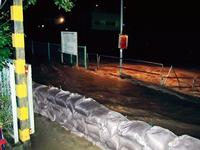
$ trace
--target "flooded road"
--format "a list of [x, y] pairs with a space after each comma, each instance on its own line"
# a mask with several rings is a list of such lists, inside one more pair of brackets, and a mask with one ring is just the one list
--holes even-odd
[[94, 72], [81, 69], [74, 69], [69, 67], [63, 66], [44, 66], [37, 68], [33, 68], [33, 80], [43, 84], [56, 86], [57, 87], [62, 87], [63, 90], [68, 90], [71, 92], [76, 92], [95, 99], [95, 100], [111, 109], [121, 113], [129, 118], [129, 119], [140, 120], [147, 122], [152, 125], [157, 125], [168, 129], [172, 131], [178, 135], [187, 134], [195, 137], [200, 138], [200, 99], [193, 97], [181, 94], [177, 94], [176, 92], [169, 92], [163, 91], [156, 89], [152, 89], [145, 86], [141, 85], [136, 82], [131, 82], [123, 79], [115, 78], [109, 76], [104, 74], [97, 74], [94, 70]]
[[48, 119], [39, 115], [35, 114], [35, 118], [36, 132], [31, 138], [31, 144], [32, 150], [100, 150], [99, 148], [95, 146], [84, 138], [79, 137], [74, 134], [73, 134], [66, 130], [58, 124], [54, 122], [52, 122]]

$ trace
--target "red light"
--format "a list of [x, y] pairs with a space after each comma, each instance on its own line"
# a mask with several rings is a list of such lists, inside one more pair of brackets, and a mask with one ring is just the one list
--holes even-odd
[[120, 34], [119, 37], [119, 39], [118, 48], [123, 49], [127, 49], [128, 45], [128, 37], [129, 36]]

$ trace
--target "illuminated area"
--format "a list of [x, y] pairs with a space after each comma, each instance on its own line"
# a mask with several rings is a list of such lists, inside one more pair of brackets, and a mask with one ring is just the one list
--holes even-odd
[[59, 23], [64, 23], [65, 20], [64, 17], [60, 17], [59, 19]]

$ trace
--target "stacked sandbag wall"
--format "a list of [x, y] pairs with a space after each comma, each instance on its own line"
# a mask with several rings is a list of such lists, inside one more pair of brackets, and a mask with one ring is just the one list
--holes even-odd
[[187, 135], [177, 136], [172, 132], [167, 129], [157, 126], [151, 126], [147, 123], [142, 121], [131, 121], [121, 114], [117, 112], [109, 110], [109, 109], [95, 101], [95, 100], [91, 98], [87, 98], [79, 94], [66, 91], [53, 87], [49, 87], [45, 85], [42, 85], [34, 83], [33, 87], [34, 109], [35, 113], [38, 113], [48, 118], [52, 121], [55, 121], [68, 130], [77, 134], [83, 136], [95, 144], [103, 149], [108, 150], [200, 150], [200, 140]]

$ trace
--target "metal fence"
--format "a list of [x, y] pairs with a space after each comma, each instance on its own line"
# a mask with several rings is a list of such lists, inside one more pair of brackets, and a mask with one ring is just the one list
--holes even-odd
[[72, 66], [75, 65], [81, 66], [87, 68], [87, 47], [85, 46], [78, 46], [78, 54], [77, 56], [68, 54], [62, 53], [61, 49], [61, 45], [60, 43], [42, 42], [32, 41], [28, 41], [27, 47], [28, 51], [27, 53], [29, 57], [28, 60], [30, 60], [31, 63], [48, 63], [52, 62], [61, 63]]
[[12, 122], [7, 122], [6, 126], [8, 127], [8, 132], [13, 138], [15, 143], [17, 143], [19, 141], [18, 132], [17, 115], [17, 106], [16, 102], [15, 85], [14, 67], [12, 64], [9, 64], [3, 68], [0, 72], [0, 93], [2, 97], [4, 97], [8, 98], [8, 106], [9, 106], [7, 111], [8, 113], [6, 117], [10, 119], [11, 121]]
[[[128, 59], [123, 58], [123, 67], [122, 65], [123, 73], [124, 77], [132, 78], [133, 77], [140, 80], [140, 79], [149, 82], [148, 77], [153, 83], [158, 85], [167, 87], [176, 88], [180, 91], [186, 91], [193, 95], [198, 96], [200, 96], [200, 77], [192, 74], [187, 74], [189, 75], [182, 76], [178, 69], [171, 65], [172, 66], [164, 66], [164, 64], [156, 62], [148, 61], [144, 60]], [[93, 53], [89, 54], [88, 55], [88, 61], [89, 67], [90, 69], [105, 70], [109, 72], [109, 68], [113, 68], [112, 69], [113, 72], [117, 72], [120, 68], [119, 64], [120, 58], [115, 56], [101, 55]], [[147, 66], [148, 67], [143, 67], [143, 66]]]

